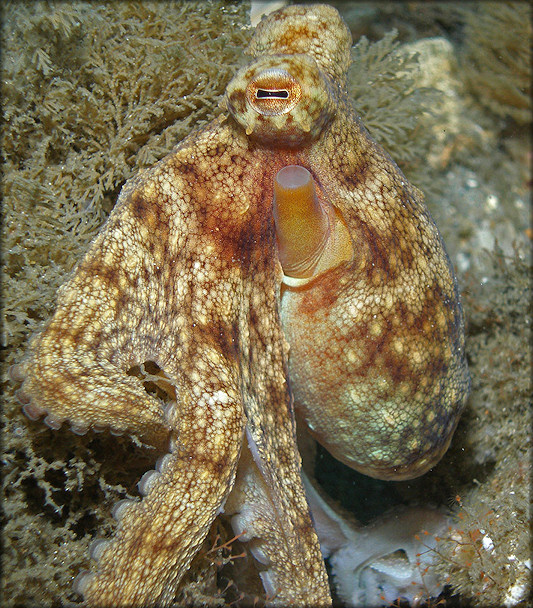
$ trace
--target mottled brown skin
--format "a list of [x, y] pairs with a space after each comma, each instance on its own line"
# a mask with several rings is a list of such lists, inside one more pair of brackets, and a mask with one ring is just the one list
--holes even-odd
[[[29, 356], [13, 373], [24, 381], [20, 394], [30, 418], [46, 414], [45, 422], [56, 429], [66, 419], [77, 432], [103, 427], [140, 437], [146, 444], [168, 448], [169, 454], [141, 484], [145, 498], [117, 509], [118, 528], [112, 540], [93, 549], [99, 568], [77, 582], [89, 606], [166, 606], [227, 498], [226, 513], [239, 513], [267, 566], [264, 581], [274, 605], [329, 605], [331, 601], [326, 573], [302, 486], [290, 389], [316, 437], [350, 465], [381, 477], [410, 476], [423, 472], [444, 452], [469, 389], [464, 354], [462, 315], [454, 277], [440, 237], [417, 192], [363, 128], [346, 98], [344, 83], [352, 38], [335, 10], [326, 6], [294, 6], [276, 12], [260, 23], [249, 49], [258, 61], [240, 71], [227, 89], [227, 112], [201, 130], [190, 135], [165, 159], [126, 184], [107, 223], [68, 282], [58, 292], [57, 311], [44, 331], [32, 341]], [[312, 173], [319, 199], [340, 211], [354, 243], [354, 258], [295, 285], [285, 279], [278, 259], [272, 211], [272, 183], [278, 171], [289, 164], [301, 165]], [[250, 109], [245, 92], [255, 72], [283, 65], [297, 83], [299, 99], [288, 111], [278, 99], [278, 115]], [[173, 387], [175, 402], [165, 409], [127, 370], [146, 361], [155, 361]]]

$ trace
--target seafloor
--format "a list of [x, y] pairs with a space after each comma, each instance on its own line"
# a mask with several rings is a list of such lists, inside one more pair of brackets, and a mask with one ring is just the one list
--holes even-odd
[[[30, 336], [41, 327], [54, 308], [54, 295], [107, 216], [125, 180], [168, 153], [190, 130], [215, 116], [225, 85], [243, 59], [242, 50], [251, 34], [247, 4], [131, 2], [14, 2], [2, 5], [2, 90], [4, 125], [2, 136], [4, 221], [2, 242], [4, 323], [3, 342], [3, 552], [2, 605], [12, 607], [80, 605], [70, 585], [75, 575], [89, 563], [87, 548], [92, 537], [112, 530], [111, 506], [119, 499], [136, 495], [135, 485], [144, 471], [152, 467], [154, 458], [122, 438], [90, 433], [80, 438], [66, 429], [56, 431], [24, 417], [6, 370], [22, 358]], [[528, 3], [339, 2], [337, 6], [351, 27], [356, 46], [349, 84], [354, 103], [373, 136], [386, 147], [410, 180], [426, 193], [426, 202], [441, 231], [458, 276], [467, 323], [467, 350], [473, 390], [449, 451], [435, 469], [418, 479], [406, 482], [378, 482], [356, 474], [320, 450], [315, 475], [332, 497], [366, 523], [399, 504], [442, 505], [455, 513], [452, 530], [435, 545], [435, 570], [448, 586], [441, 601], [454, 606], [529, 606], [531, 439], [530, 283], [531, 107], [531, 10]], [[209, 552], [205, 551], [195, 562], [174, 605], [224, 605], [238, 597], [243, 580], [230, 585], [216, 570], [228, 554]]]

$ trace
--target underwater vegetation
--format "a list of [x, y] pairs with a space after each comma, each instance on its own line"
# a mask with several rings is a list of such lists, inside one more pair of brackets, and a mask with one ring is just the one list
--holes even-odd
[[436, 548], [442, 558], [437, 569], [454, 580], [453, 588], [478, 606], [526, 605], [531, 577], [530, 544], [531, 407], [530, 344], [531, 302], [531, 266], [518, 251], [507, 257], [497, 245], [493, 252], [480, 254], [488, 261], [485, 275], [481, 281], [470, 282], [464, 294], [464, 301], [470, 324], [468, 349], [473, 381], [471, 406], [462, 422], [471, 469], [479, 470], [473, 478], [474, 484], [463, 496], [460, 491], [455, 500], [456, 519], [452, 530], [439, 541]]
[[[109, 510], [117, 500], [136, 496], [135, 484], [156, 458], [119, 439], [93, 434], [80, 438], [69, 432], [59, 433], [24, 418], [4, 373], [22, 357], [27, 340], [52, 312], [55, 293], [107, 216], [124, 181], [168, 152], [187, 132], [214, 117], [221, 94], [242, 58], [241, 50], [250, 36], [245, 4], [193, 2], [33, 3], [9, 2], [3, 6], [2, 94], [5, 123], [2, 137], [4, 228], [2, 244], [4, 312], [3, 510], [4, 540], [3, 606], [76, 606], [79, 601], [70, 586], [76, 573], [89, 565], [87, 546], [97, 530], [104, 534], [113, 528]], [[530, 79], [531, 8], [525, 3], [480, 3], [395, 3], [384, 20], [382, 3], [369, 3], [368, 40], [356, 40], [350, 84], [354, 102], [366, 125], [426, 196], [458, 272], [468, 326], [467, 347], [473, 383], [472, 395], [449, 452], [435, 470], [419, 480], [386, 485], [403, 502], [424, 501], [452, 506], [457, 520], [435, 545], [437, 572], [447, 580], [460, 605], [526, 605], [530, 571], [530, 417], [531, 393], [529, 347], [531, 308], [528, 218], [530, 141], [524, 124], [531, 122]], [[247, 558], [221, 523], [192, 567], [176, 604], [222, 606], [239, 597], [239, 576], [248, 577]], [[348, 502], [360, 495], [348, 474], [336, 497]], [[398, 19], [407, 6], [421, 18], [417, 22]], [[428, 61], [438, 64], [431, 82], [424, 78]], [[375, 492], [382, 503], [384, 485]]]
[[429, 148], [429, 143], [422, 133], [417, 133], [416, 144], [413, 144], [414, 134], [420, 120], [420, 112], [427, 112], [430, 107], [437, 102], [438, 92], [433, 88], [420, 86], [417, 80], [421, 69], [416, 53], [406, 53], [397, 38], [397, 31], [393, 30], [374, 43], [370, 43], [366, 37], [362, 37], [353, 47], [352, 52], [353, 65], [349, 71], [348, 90], [368, 130], [376, 136], [396, 162], [404, 166], [420, 158], [423, 152]]
[[531, 18], [531, 6], [524, 2], [483, 2], [464, 8], [465, 25], [463, 34], [464, 38], [459, 60], [465, 80], [474, 93], [478, 101], [499, 116], [513, 118], [517, 123], [527, 124], [531, 122], [532, 105], [531, 100], [531, 39], [533, 28]]

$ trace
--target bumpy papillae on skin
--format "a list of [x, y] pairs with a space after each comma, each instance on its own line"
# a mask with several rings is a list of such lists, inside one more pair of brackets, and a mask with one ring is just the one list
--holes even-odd
[[[142, 501], [120, 504], [114, 513], [119, 523], [112, 540], [92, 546], [98, 569], [77, 579], [76, 587], [93, 606], [168, 606], [217, 513], [235, 514], [234, 521], [265, 570], [261, 575], [272, 604], [325, 606], [331, 603], [327, 577], [301, 481], [292, 400], [312, 432], [337, 458], [366, 473], [384, 478], [406, 478], [422, 474], [439, 459], [449, 442], [468, 392], [462, 314], [454, 276], [437, 229], [423, 205], [421, 196], [361, 125], [346, 97], [345, 78], [352, 38], [336, 11], [326, 6], [291, 6], [261, 21], [248, 51], [256, 58], [236, 74], [226, 93], [227, 112], [180, 143], [170, 155], [126, 184], [108, 221], [71, 278], [58, 292], [57, 311], [43, 332], [32, 340], [28, 358], [12, 372], [23, 384], [19, 393], [30, 419], [46, 415], [45, 421], [55, 429], [67, 420], [75, 431], [107, 428], [136, 436], [146, 443], [170, 452], [140, 483]], [[156, 362], [172, 390], [171, 403], [165, 409], [128, 370], [147, 361]], [[288, 228], [277, 209], [288, 200], [296, 206], [302, 234], [317, 244], [300, 252], [298, 241], [282, 240]], [[285, 275], [280, 260], [289, 259]]]

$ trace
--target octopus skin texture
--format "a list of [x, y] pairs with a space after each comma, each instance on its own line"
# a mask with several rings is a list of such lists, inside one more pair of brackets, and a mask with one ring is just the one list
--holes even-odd
[[[68, 281], [59, 289], [56, 311], [42, 333], [32, 339], [27, 357], [12, 370], [26, 415], [57, 429], [66, 420], [76, 433], [105, 429], [130, 435], [167, 452], [140, 481], [141, 501], [120, 501], [113, 511], [118, 523], [113, 538], [94, 542], [91, 553], [98, 563], [93, 572], [79, 575], [75, 586], [89, 606], [168, 606], [217, 514], [228, 513], [262, 566], [261, 576], [270, 605], [330, 606], [329, 583], [302, 482], [294, 413], [298, 412], [314, 437], [343, 462], [364, 473], [385, 479], [404, 479], [424, 473], [439, 460], [449, 443], [469, 391], [462, 312], [456, 281], [444, 245], [419, 192], [365, 130], [346, 96], [345, 79], [350, 60], [351, 35], [335, 9], [322, 5], [287, 7], [262, 19], [247, 50], [253, 59], [228, 83], [222, 115], [184, 139], [167, 157], [126, 183], [109, 218]], [[169, 400], [166, 406], [146, 391], [131, 369], [155, 364]]]

